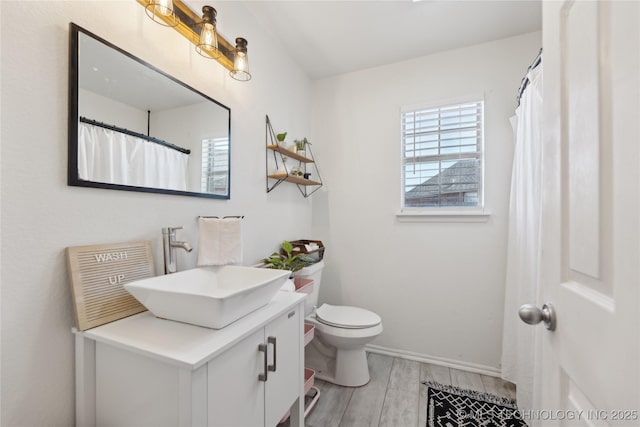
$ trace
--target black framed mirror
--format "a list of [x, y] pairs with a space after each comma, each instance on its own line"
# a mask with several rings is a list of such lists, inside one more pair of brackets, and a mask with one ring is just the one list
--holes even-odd
[[69, 97], [69, 138], [68, 185], [224, 199], [230, 199], [230, 136], [231, 113], [229, 108], [147, 63], [71, 22], [70, 26]]

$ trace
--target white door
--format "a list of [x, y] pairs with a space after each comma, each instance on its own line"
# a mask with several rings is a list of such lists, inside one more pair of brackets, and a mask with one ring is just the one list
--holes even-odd
[[640, 130], [640, 2], [619, 0], [606, 1], [543, 1], [544, 94], [543, 197], [541, 274], [541, 293], [538, 305], [550, 301], [557, 314], [557, 328], [552, 332], [538, 326], [539, 348], [534, 406], [540, 412], [523, 415], [530, 417], [529, 425], [640, 425], [640, 370], [639, 333], [640, 283]]

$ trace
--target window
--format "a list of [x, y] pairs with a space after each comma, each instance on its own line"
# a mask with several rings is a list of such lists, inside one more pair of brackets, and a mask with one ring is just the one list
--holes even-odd
[[407, 109], [402, 112], [402, 148], [403, 152], [402, 177], [403, 194], [402, 209], [426, 208], [482, 206], [483, 175], [482, 171], [483, 143], [483, 100], [429, 108]]
[[228, 187], [229, 151], [228, 137], [222, 138], [211, 138], [202, 140], [202, 162], [201, 185], [201, 191], [207, 193], [226, 194]]

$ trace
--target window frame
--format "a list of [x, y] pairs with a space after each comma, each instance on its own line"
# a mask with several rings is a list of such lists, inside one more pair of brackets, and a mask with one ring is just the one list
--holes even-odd
[[[399, 117], [400, 155], [400, 170], [401, 174], [400, 185], [400, 211], [396, 213], [399, 221], [438, 221], [443, 219], [449, 221], [461, 221], [466, 222], [487, 221], [490, 214], [486, 208], [485, 201], [486, 192], [485, 165], [485, 155], [486, 151], [485, 134], [486, 117], [485, 100], [484, 95], [472, 95], [462, 98], [443, 100], [435, 102], [401, 106]], [[469, 103], [479, 103], [481, 110], [480, 137], [478, 142], [479, 148], [474, 155], [480, 162], [480, 184], [478, 193], [478, 204], [473, 206], [429, 206], [409, 207], [405, 206], [406, 170], [405, 141], [403, 129], [404, 116], [408, 113], [424, 110], [439, 109], [463, 105]], [[433, 155], [434, 161], [446, 160], [447, 154]]]

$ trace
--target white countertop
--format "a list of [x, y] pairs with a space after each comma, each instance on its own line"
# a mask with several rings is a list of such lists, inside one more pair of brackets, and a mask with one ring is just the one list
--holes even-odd
[[158, 318], [148, 311], [82, 332], [74, 331], [75, 333], [100, 343], [104, 343], [151, 357], [184, 368], [195, 370], [238, 342], [302, 301], [306, 295], [302, 293], [279, 291], [269, 304], [241, 318], [222, 329], [216, 330]]

